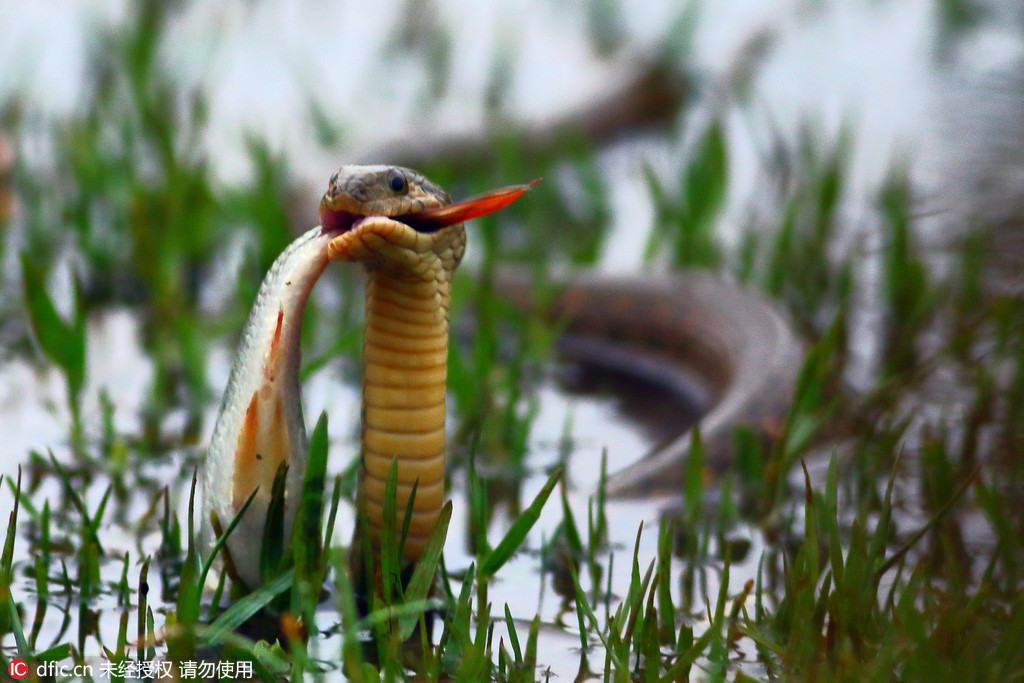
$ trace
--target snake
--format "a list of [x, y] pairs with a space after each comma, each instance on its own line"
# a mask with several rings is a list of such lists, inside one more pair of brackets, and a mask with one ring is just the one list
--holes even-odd
[[[533, 184], [510, 186], [458, 202], [424, 176], [403, 166], [342, 166], [331, 178], [320, 204], [321, 224], [301, 235], [278, 257], [263, 280], [239, 343], [201, 473], [205, 517], [231, 521], [251, 496], [252, 501], [223, 548], [232, 576], [250, 589], [259, 585], [258, 556], [274, 478], [286, 463], [284, 529], [289, 535], [306, 463], [308, 445], [301, 405], [299, 341], [304, 310], [313, 287], [330, 262], [360, 263], [365, 273], [361, 442], [356, 502], [370, 547], [378, 550], [383, 530], [386, 480], [393, 461], [397, 467], [396, 510], [408, 510], [409, 526], [402, 549], [403, 561], [414, 562], [422, 555], [445, 502], [446, 389], [452, 278], [466, 249], [465, 221], [501, 209], [524, 194]], [[777, 430], [799, 366], [799, 344], [782, 315], [756, 294], [706, 274], [689, 272], [658, 279], [611, 280], [584, 276], [566, 280], [546, 313], [565, 322], [562, 350], [582, 361], [652, 382], [708, 407], [701, 424], [712, 462], [727, 463], [732, 428], [745, 422], [767, 437]], [[608, 480], [609, 494], [656, 495], [678, 483], [692, 436], [687, 432]], [[533, 308], [530, 283], [518, 275], [500, 277], [497, 287], [513, 304]]]

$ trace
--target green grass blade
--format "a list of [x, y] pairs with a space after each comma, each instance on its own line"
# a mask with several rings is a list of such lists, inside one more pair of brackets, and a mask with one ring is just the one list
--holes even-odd
[[901, 560], [911, 548], [919, 542], [955, 505], [965, 494], [969, 488], [973, 485], [981, 470], [981, 466], [979, 463], [961, 485], [920, 529], [916, 531], [898, 551], [884, 561], [875, 572], [876, 581]]
[[480, 563], [480, 575], [487, 577], [491, 577], [506, 563], [523, 542], [530, 530], [536, 522], [547, 500], [563, 473], [563, 468], [558, 468], [550, 476], [545, 484], [529, 506], [525, 509], [500, 542]]
[[282, 677], [273, 675], [274, 671], [281, 675], [290, 668], [290, 663], [284, 657], [281, 648], [276, 646], [271, 646], [265, 641], [253, 641], [233, 631], [226, 631], [212, 626], [197, 625], [194, 629], [195, 634], [206, 642], [215, 642], [222, 643], [243, 654], [254, 663], [254, 673], [265, 681], [279, 681]]
[[311, 435], [307, 466], [303, 481], [301, 502], [296, 514], [295, 530], [292, 535], [296, 546], [296, 567], [298, 576], [313, 569], [319, 562], [321, 550], [320, 543], [328, 451], [328, 421], [326, 413], [322, 412]]
[[688, 672], [696, 660], [701, 656], [711, 643], [712, 639], [717, 635], [713, 626], [707, 629], [687, 650], [683, 652], [667, 670], [660, 680], [667, 681], [688, 680], [680, 677], [685, 673]]
[[41, 270], [32, 262], [27, 254], [23, 253], [21, 259], [26, 303], [35, 336], [41, 348], [48, 359], [64, 371], [72, 403], [76, 402], [84, 383], [85, 369], [85, 341], [84, 324], [77, 320], [75, 324], [68, 324], [60, 317], [52, 300], [46, 289], [44, 276]]
[[404, 513], [403, 521], [399, 535], [398, 552], [399, 557], [404, 557], [404, 551], [407, 537], [415, 507], [415, 502], [418, 490], [419, 479], [417, 479], [413, 484], [406, 506]]
[[205, 640], [208, 645], [213, 645], [225, 642], [228, 633], [232, 633], [260, 610], [269, 604], [292, 585], [295, 573], [293, 569], [289, 569], [278, 576], [273, 580], [239, 600], [226, 610], [210, 625], [210, 629], [205, 634]]
[[668, 517], [663, 517], [660, 523], [657, 554], [658, 562], [657, 575], [658, 579], [657, 590], [660, 642], [675, 647], [675, 611], [672, 600], [671, 591], [671, 576], [672, 546], [674, 530], [674, 521]]
[[373, 627], [389, 623], [396, 619], [402, 620], [410, 617], [415, 624], [425, 611], [439, 606], [439, 601], [435, 599], [424, 599], [388, 606], [375, 610], [358, 622], [359, 627]]
[[[434, 580], [446, 538], [452, 512], [452, 503], [447, 501], [441, 512], [422, 555], [416, 564], [404, 593], [406, 602], [423, 601], [429, 596], [434, 585]], [[412, 635], [418, 616], [414, 614], [404, 617], [400, 622], [399, 634], [403, 642]]]
[[138, 593], [139, 599], [137, 609], [137, 642], [139, 648], [143, 648], [146, 641], [146, 636], [145, 629], [148, 598], [149, 590], [148, 575], [151, 562], [151, 558], [147, 556], [143, 562], [138, 581]]
[[15, 488], [14, 506], [9, 516], [9, 525], [6, 533], [2, 555], [0, 555], [0, 588], [5, 588], [11, 584], [13, 579], [13, 554], [16, 537], [17, 520], [21, 497], [21, 469], [19, 465], [17, 481]]
[[285, 558], [284, 547], [284, 539], [285, 495], [288, 467], [287, 462], [282, 462], [277, 469], [272, 486], [270, 502], [267, 508], [259, 561], [259, 574], [261, 579], [264, 584], [278, 574]]
[[252, 492], [242, 506], [236, 513], [229, 524], [217, 537], [208, 555], [201, 568], [199, 576], [199, 586], [205, 585], [208, 573], [216, 559], [217, 555], [225, 545], [230, 535], [240, 522], [257, 494], [258, 489]]
[[72, 656], [72, 652], [70, 643], [62, 643], [35, 654], [33, 657], [34, 660], [40, 662], [48, 662], [53, 661], [58, 662], [67, 659]]
[[402, 588], [401, 573], [401, 557], [398, 553], [397, 521], [397, 496], [398, 458], [393, 456], [385, 483], [385, 496], [383, 506], [383, 523], [381, 531], [380, 554], [384, 601], [393, 602], [401, 593]]
[[608, 452], [606, 447], [602, 451], [596, 503], [596, 520], [591, 533], [590, 544], [592, 551], [606, 542], [608, 529], [606, 509], [607, 503], [607, 487], [608, 475], [607, 470]]
[[322, 412], [311, 435], [307, 468], [304, 474], [300, 499], [292, 532], [291, 547], [295, 565], [296, 589], [292, 595], [292, 612], [302, 614], [307, 620], [312, 619], [322, 582], [322, 568], [324, 564], [321, 559], [322, 550], [321, 541], [328, 448], [327, 415]]
[[582, 540], [575, 519], [568, 501], [567, 486], [564, 477], [560, 482], [560, 495], [563, 513], [563, 517], [562, 528], [564, 531], [569, 550], [574, 559], [582, 558], [584, 554]]
[[12, 595], [9, 591], [5, 591], [7, 594], [4, 601], [7, 603], [8, 613], [8, 625], [13, 636], [19, 655], [22, 659], [29, 659], [31, 656], [31, 651], [22, 626], [16, 603]]
[[339, 508], [341, 495], [343, 487], [342, 475], [336, 475], [334, 479], [334, 483], [330, 508], [322, 545], [324, 552], [321, 556], [322, 560], [321, 566], [326, 567], [327, 551], [331, 546], [336, 519]]
[[604, 646], [608, 658], [619, 670], [625, 670], [626, 663], [621, 658], [615, 649], [609, 646], [609, 642], [595, 614], [591, 608], [579, 581], [578, 571], [570, 564], [569, 569], [574, 587], [577, 611], [586, 616], [592, 628]]
[[182, 660], [193, 658], [195, 653], [194, 632], [193, 627], [199, 620], [201, 593], [201, 587], [197, 582], [200, 569], [194, 534], [195, 493], [198, 471], [193, 469], [187, 514], [188, 518], [187, 551], [181, 570], [177, 603], [176, 618], [177, 624], [181, 627], [178, 633], [167, 638], [168, 648], [168, 656], [172, 659]]
[[522, 652], [520, 644], [513, 619], [507, 601], [504, 607], [505, 621], [510, 643], [515, 657], [515, 663], [520, 664], [523, 660]]
[[96, 531], [98, 527], [98, 520], [92, 520], [87, 508], [78, 491], [73, 484], [67, 471], [57, 460], [52, 451], [48, 451], [49, 458], [64, 486], [66, 493], [81, 517], [83, 530], [87, 533], [89, 542], [94, 543], [99, 552], [103, 553], [102, 548]]
[[524, 660], [526, 670], [532, 672], [536, 665], [537, 653], [537, 645], [539, 637], [540, 615], [535, 615], [530, 626]]

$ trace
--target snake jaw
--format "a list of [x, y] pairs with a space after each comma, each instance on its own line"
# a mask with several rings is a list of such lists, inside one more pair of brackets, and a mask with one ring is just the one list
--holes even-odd
[[379, 216], [359, 217], [348, 230], [332, 236], [325, 249], [328, 261], [362, 262], [369, 268], [385, 268], [396, 272], [401, 271], [421, 277], [432, 279], [437, 276], [437, 271], [452, 272], [461, 259], [465, 243], [465, 232], [461, 223], [430, 233], [420, 233], [395, 217]]

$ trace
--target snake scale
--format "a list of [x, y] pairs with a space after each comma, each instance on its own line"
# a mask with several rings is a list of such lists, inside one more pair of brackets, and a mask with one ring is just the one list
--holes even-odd
[[[453, 204], [445, 191], [411, 169], [386, 166], [344, 166], [333, 176], [321, 203], [321, 224], [298, 238], [280, 255], [264, 279], [240, 341], [203, 470], [204, 507], [221, 520], [229, 520], [255, 490], [256, 498], [225, 546], [236, 576], [251, 588], [259, 584], [258, 557], [271, 486], [280, 465], [287, 462], [285, 529], [290, 530], [307, 451], [298, 377], [300, 321], [311, 289], [330, 261], [360, 262], [366, 273], [361, 467], [357, 498], [374, 549], [381, 535], [385, 478], [393, 460], [398, 460], [397, 509], [404, 510], [415, 485], [411, 522], [403, 553], [406, 561], [418, 559], [444, 504], [444, 464], [447, 364], [451, 278], [466, 248], [464, 221], [500, 209], [523, 194], [529, 186], [514, 186]], [[801, 347], [782, 317], [758, 296], [705, 274], [684, 273], [658, 280], [577, 278], [567, 282], [548, 313], [568, 322], [564, 350], [586, 363], [641, 377], [688, 396], [702, 395], [708, 411], [701, 421], [710, 463], [727, 463], [732, 427], [745, 422], [767, 436], [778, 430], [797, 372]], [[686, 434], [610, 479], [610, 494], [649, 495], [678, 487], [690, 437]], [[530, 283], [510, 275], [498, 281], [502, 293], [518, 305], [530, 306]]]

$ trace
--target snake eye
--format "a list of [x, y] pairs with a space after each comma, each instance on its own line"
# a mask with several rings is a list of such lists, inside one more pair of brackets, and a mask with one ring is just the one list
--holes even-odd
[[404, 193], [407, 189], [407, 183], [405, 177], [400, 173], [396, 171], [392, 171], [390, 175], [389, 184], [391, 189], [396, 193]]

